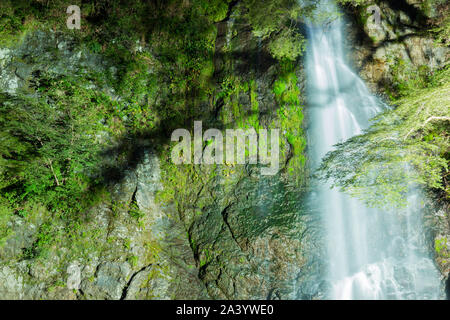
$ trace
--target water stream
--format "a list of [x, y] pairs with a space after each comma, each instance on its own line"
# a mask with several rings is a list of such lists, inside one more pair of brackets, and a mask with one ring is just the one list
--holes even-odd
[[[441, 297], [439, 274], [427, 250], [423, 235], [419, 192], [411, 194], [408, 209], [389, 212], [368, 208], [358, 201], [334, 189], [327, 184], [319, 182], [310, 197], [311, 205], [317, 208], [321, 215], [326, 236], [327, 263], [328, 267], [327, 278], [329, 285], [328, 299], [436, 299]], [[343, 18], [328, 23], [310, 24], [308, 28], [308, 47], [306, 55], [307, 92], [308, 102], [308, 131], [309, 155], [313, 168], [317, 167], [325, 154], [332, 149], [334, 145], [360, 133], [369, 126], [369, 120], [383, 109], [382, 104], [369, 92], [364, 83], [346, 62], [343, 29]], [[337, 10], [333, 3], [324, 3], [319, 10]]]

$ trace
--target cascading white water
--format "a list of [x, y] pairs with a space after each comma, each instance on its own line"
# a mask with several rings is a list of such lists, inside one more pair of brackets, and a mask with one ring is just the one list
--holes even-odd
[[[367, 208], [360, 202], [320, 182], [310, 197], [311, 204], [321, 212], [327, 237], [328, 274], [330, 286], [329, 299], [436, 299], [441, 297], [439, 273], [427, 253], [426, 246], [423, 242], [419, 194], [411, 194], [408, 209], [388, 212]], [[306, 61], [308, 109], [308, 132], [309, 154], [313, 168], [317, 167], [325, 154], [332, 149], [334, 145], [362, 132], [369, 124], [369, 119], [381, 111], [380, 103], [371, 95], [363, 82], [346, 63], [342, 19], [337, 19], [325, 24], [309, 24], [308, 29], [308, 45]], [[334, 4], [327, 2], [321, 4], [318, 10], [337, 11]]]

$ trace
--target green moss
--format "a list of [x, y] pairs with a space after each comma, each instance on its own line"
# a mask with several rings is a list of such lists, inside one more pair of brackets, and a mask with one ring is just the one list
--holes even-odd
[[257, 98], [257, 85], [256, 83], [253, 79], [250, 83], [250, 92], [251, 112], [248, 121], [249, 127], [253, 127], [257, 132], [260, 128], [259, 117], [259, 104]]
[[213, 254], [211, 250], [207, 248], [202, 251], [202, 255], [199, 261], [199, 267], [201, 268], [205, 266], [210, 263], [213, 259]]
[[139, 258], [137, 256], [133, 255], [127, 258], [127, 260], [130, 264], [133, 267], [131, 268], [135, 268], [137, 267]]
[[5, 200], [0, 197], [0, 248], [4, 246], [6, 241], [8, 237], [11, 233], [12, 232], [8, 225], [13, 215], [14, 211], [8, 204], [6, 200]]
[[55, 281], [52, 285], [47, 288], [47, 292], [49, 293], [53, 292], [57, 289], [59, 288], [63, 288], [66, 287], [66, 283], [60, 280], [56, 280], [58, 281]]
[[304, 150], [306, 146], [305, 134], [302, 127], [303, 123], [303, 107], [300, 100], [301, 93], [298, 87], [294, 64], [289, 63], [282, 64], [279, 78], [275, 81], [273, 89], [276, 99], [279, 104], [278, 113], [280, 123], [279, 126], [282, 135], [288, 143], [291, 148], [287, 148], [283, 139], [281, 144], [281, 148], [284, 159], [288, 158], [287, 150], [290, 149], [291, 155], [286, 169], [288, 174], [293, 177], [302, 178], [306, 159], [304, 154]]
[[145, 214], [139, 208], [136, 203], [132, 203], [130, 206], [129, 210], [128, 212], [131, 217], [139, 221]]
[[[444, 238], [436, 239], [435, 242], [435, 250], [438, 255], [440, 255], [446, 253], [448, 250], [447, 245], [447, 241], [448, 241], [446, 237], [442, 237]], [[447, 256], [450, 257], [450, 254], [447, 253]]]

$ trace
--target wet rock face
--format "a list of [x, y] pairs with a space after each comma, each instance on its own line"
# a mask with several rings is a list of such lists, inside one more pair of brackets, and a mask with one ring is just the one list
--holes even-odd
[[[192, 252], [187, 241], [184, 227], [178, 220], [170, 218], [156, 206], [154, 196], [159, 176], [158, 159], [151, 153], [147, 153], [143, 162], [131, 175], [120, 184], [112, 186], [112, 190], [121, 190], [116, 200], [125, 198], [130, 199], [139, 192], [143, 192], [147, 195], [138, 202], [143, 215], [140, 223], [130, 216], [126, 207], [112, 210], [111, 205], [105, 203], [93, 208], [86, 214], [88, 222], [84, 225], [85, 232], [95, 231], [95, 238], [89, 246], [98, 246], [89, 253], [87, 259], [76, 255], [73, 251], [77, 250], [69, 241], [53, 249], [45, 259], [33, 259], [29, 260], [21, 258], [22, 250], [32, 247], [38, 227], [21, 222], [19, 229], [6, 241], [11, 245], [3, 247], [0, 263], [0, 297], [6, 299], [168, 299], [179, 298], [186, 299], [207, 298], [205, 288], [198, 278]], [[149, 175], [157, 181], [153, 184], [147, 184]], [[146, 190], [147, 185], [151, 190]]]
[[[171, 207], [161, 209], [155, 199], [156, 193], [161, 189], [159, 160], [155, 152], [147, 144], [140, 147], [143, 153], [142, 160], [135, 168], [129, 168], [121, 172], [125, 178], [108, 186], [108, 198], [81, 214], [84, 240], [75, 244], [68, 238], [62, 238], [58, 244], [50, 248], [45, 256], [36, 258], [32, 254], [40, 232], [49, 213], [43, 208], [36, 211], [32, 217], [13, 216], [8, 226], [10, 231], [0, 249], [0, 298], [9, 299], [163, 299], [194, 299], [207, 297], [204, 285], [200, 282], [192, 251], [187, 240], [185, 227]], [[62, 75], [69, 76], [90, 72], [114, 75], [114, 66], [100, 55], [91, 52], [69, 36], [47, 31], [39, 31], [29, 34], [17, 47], [0, 48], [0, 88], [11, 95], [32, 93], [33, 82], [38, 81], [41, 70], [52, 76]], [[54, 222], [56, 228], [65, 234], [66, 226], [61, 222]], [[113, 96], [115, 92], [111, 87], [100, 88]]]
[[2, 266], [0, 269], [0, 277], [1, 281], [0, 288], [0, 294], [3, 299], [20, 299], [24, 297], [23, 286], [24, 288], [23, 282], [23, 278], [19, 275], [14, 270], [7, 266]]
[[75, 40], [65, 35], [51, 31], [38, 30], [32, 34], [25, 37], [23, 41], [16, 48], [0, 48], [0, 88], [5, 92], [13, 95], [16, 94], [18, 89], [24, 90], [33, 83], [40, 73], [44, 71], [54, 75], [74, 75], [92, 72], [102, 74], [111, 73], [113, 76], [116, 70], [104, 59], [99, 55], [93, 53], [79, 45]]
[[112, 262], [107, 262], [99, 265], [95, 277], [94, 281], [84, 280], [81, 288], [85, 295], [89, 299], [112, 299], [117, 300], [121, 298], [122, 292], [131, 273], [131, 265], [127, 262], [118, 263]]
[[431, 72], [443, 67], [448, 63], [450, 56], [450, 48], [436, 44], [434, 39], [422, 32], [426, 27], [429, 20], [435, 18], [439, 13], [435, 7], [427, 9], [421, 8], [421, 4], [410, 1], [402, 5], [397, 3], [383, 2], [374, 5], [380, 13], [380, 23], [376, 22], [372, 14], [363, 7], [346, 7], [347, 31], [349, 35], [349, 43], [352, 47], [352, 56], [348, 58], [354, 62], [362, 77], [373, 91], [382, 92], [387, 85], [391, 85], [396, 75], [399, 63], [407, 67], [410, 74], [416, 72], [421, 68], [426, 68]]
[[130, 283], [127, 289], [125, 298], [126, 300], [147, 299], [171, 299], [171, 295], [168, 295], [169, 291], [169, 282], [163, 278], [159, 277], [153, 277], [154, 272], [160, 272], [152, 266], [149, 266], [137, 273], [130, 281]]
[[[204, 209], [200, 217], [196, 218], [190, 229], [191, 240], [195, 245], [195, 250], [201, 267], [199, 276], [206, 284], [210, 296], [214, 298], [239, 299], [295, 298], [294, 288], [306, 260], [304, 253], [306, 236], [302, 237], [302, 232], [307, 233], [298, 205], [299, 199], [282, 188], [284, 184], [275, 178], [257, 182], [250, 177], [243, 177], [233, 189], [233, 196], [221, 190], [214, 191], [215, 202]], [[262, 183], [273, 190], [270, 191], [258, 188]], [[284, 207], [279, 204], [284, 200]], [[300, 214], [297, 218], [294, 213]]]
[[[194, 179], [189, 186], [193, 191], [184, 205], [179, 206], [180, 215], [188, 231], [192, 250], [200, 270], [199, 276], [206, 286], [209, 296], [214, 299], [274, 299], [317, 298], [320, 294], [319, 282], [321, 267], [319, 261], [313, 259], [313, 251], [319, 254], [320, 248], [311, 217], [302, 206], [302, 192], [282, 173], [272, 176], [259, 176], [259, 168], [250, 166], [219, 166], [215, 169], [207, 166], [195, 166], [196, 177], [204, 182], [198, 185]], [[233, 104], [237, 104], [244, 114], [252, 113], [252, 100], [258, 103], [258, 122], [265, 127], [278, 122], [277, 105], [273, 91], [273, 84], [277, 78], [279, 70], [278, 63], [270, 55], [264, 43], [253, 35], [247, 23], [236, 14], [231, 13], [230, 18], [217, 24], [216, 52], [214, 57], [215, 71], [214, 77], [219, 86], [223, 79], [234, 79], [235, 84], [253, 81], [255, 85], [254, 98], [246, 91], [226, 101], [219, 101], [215, 121], [225, 118], [233, 121]], [[280, 162], [280, 172], [285, 164]]]

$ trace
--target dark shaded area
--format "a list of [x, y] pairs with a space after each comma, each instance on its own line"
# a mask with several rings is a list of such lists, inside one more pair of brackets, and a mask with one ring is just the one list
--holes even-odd
[[[157, 115], [161, 120], [159, 126], [151, 130], [132, 135], [123, 136], [119, 141], [116, 146], [103, 150], [102, 157], [110, 157], [117, 155], [125, 154], [125, 160], [114, 166], [108, 166], [102, 169], [99, 175], [103, 183], [110, 184], [118, 183], [124, 179], [127, 170], [133, 170], [142, 161], [146, 151], [150, 149], [160, 155], [165, 145], [169, 144], [172, 132], [178, 128], [193, 129], [194, 125], [194, 121], [203, 121], [203, 131], [207, 130], [210, 126], [215, 128], [222, 129], [226, 127], [224, 123], [220, 120], [218, 116], [221, 109], [224, 105], [224, 98], [215, 96], [221, 92], [217, 90], [212, 98], [214, 102], [213, 105], [206, 105], [205, 101], [196, 106], [195, 104], [199, 102], [199, 92], [192, 91], [188, 95], [171, 97], [176, 100], [181, 99], [186, 101], [186, 105], [192, 104], [193, 111], [189, 114], [185, 114], [183, 120], [175, 116], [165, 116], [166, 112], [161, 112]], [[262, 50], [258, 51], [233, 51], [229, 53], [217, 52], [214, 55], [214, 61], [216, 68], [213, 76], [211, 80], [216, 88], [225, 74], [223, 70], [227, 68], [222, 62], [230, 59], [238, 62], [232, 66], [236, 72], [243, 75], [244, 79], [256, 75], [265, 73], [269, 68], [277, 63], [267, 50]], [[243, 115], [249, 118], [254, 112], [249, 110]], [[170, 105], [164, 108], [170, 109]]]
[[[217, 52], [213, 58], [217, 61], [222, 61], [226, 58], [235, 61], [235, 64], [233, 65], [234, 69], [237, 73], [242, 74], [245, 78], [251, 75], [260, 74], [266, 73], [269, 68], [277, 63], [277, 62], [271, 55], [267, 50], [263, 50], [257, 51], [253, 50], [251, 51], [234, 51], [230, 53]], [[222, 70], [217, 70], [214, 75], [214, 78], [222, 75]]]
[[[142, 132], [136, 135], [129, 135], [122, 137], [117, 145], [104, 151], [102, 156], [107, 157], [122, 154], [126, 154], [125, 160], [115, 166], [109, 166], [101, 170], [100, 176], [102, 181], [107, 184], [119, 183], [124, 177], [126, 170], [133, 170], [142, 160], [146, 150], [150, 149], [160, 154], [165, 145], [170, 144], [171, 133], [176, 129], [181, 128], [192, 129], [195, 121], [202, 121], [204, 125], [203, 131], [207, 129], [209, 124], [221, 130], [226, 125], [218, 119], [219, 112], [224, 105], [223, 97], [212, 96], [213, 105], [206, 105], [204, 101], [199, 104], [200, 92], [193, 90], [182, 96], [173, 96], [169, 99], [174, 101], [183, 100], [187, 106], [192, 105], [191, 112], [183, 115], [183, 118], [166, 116], [165, 108], [170, 111], [171, 105], [164, 106], [157, 115], [161, 120], [159, 126], [149, 131]], [[212, 86], [217, 87], [227, 73], [226, 61], [233, 61], [233, 69], [245, 79], [266, 73], [269, 68], [278, 63], [265, 48], [265, 43], [261, 44], [261, 50], [235, 50], [225, 53], [221, 50], [224, 44], [227, 31], [227, 22], [233, 9], [240, 1], [231, 1], [229, 6], [226, 18], [216, 24], [218, 31], [216, 42], [216, 51], [213, 57], [215, 68], [211, 81]], [[243, 25], [239, 32], [246, 34], [245, 37], [251, 38], [251, 26]], [[164, 12], [164, 2], [154, 1], [155, 9]], [[170, 20], [160, 24], [157, 28], [172, 28]], [[148, 32], [156, 22], [154, 19], [147, 28]], [[101, 13], [98, 18], [100, 22], [105, 13]], [[213, 95], [217, 95], [221, 92], [217, 89]], [[170, 59], [170, 57], [159, 56], [163, 59]], [[247, 117], [252, 112], [247, 112]]]
[[229, 20], [234, 8], [236, 7], [236, 5], [242, 0], [233, 0], [229, 3], [228, 8], [228, 10], [226, 16], [227, 17], [223, 20], [221, 21], [227, 21]]
[[[426, 26], [427, 17], [419, 10], [414, 6], [410, 4], [405, 0], [385, 0], [384, 3], [388, 3], [390, 7], [397, 11], [402, 11], [410, 17], [412, 21], [414, 21], [420, 25], [422, 27]], [[400, 21], [397, 22], [400, 23]]]

